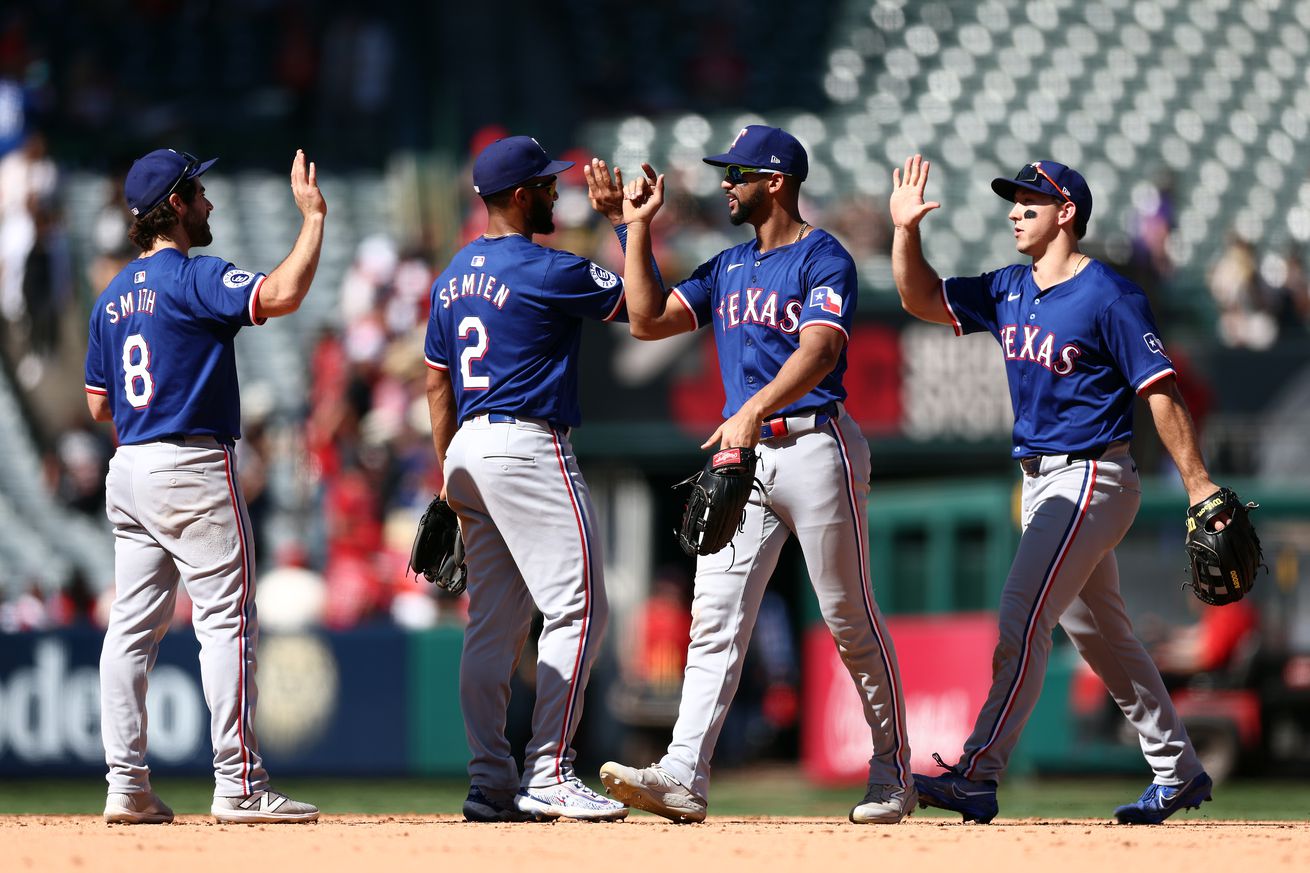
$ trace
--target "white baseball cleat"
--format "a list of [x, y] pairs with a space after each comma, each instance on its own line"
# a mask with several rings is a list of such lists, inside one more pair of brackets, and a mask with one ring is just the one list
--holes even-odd
[[912, 814], [918, 803], [918, 795], [913, 785], [907, 788], [892, 784], [876, 784], [870, 786], [863, 800], [851, 810], [849, 818], [852, 823], [861, 824], [877, 823], [882, 824], [895, 824]]
[[112, 793], [108, 795], [104, 813], [105, 822], [113, 824], [160, 824], [171, 823], [174, 819], [174, 813], [153, 791], [132, 793]]
[[240, 797], [214, 797], [210, 812], [221, 823], [304, 823], [317, 821], [319, 814], [318, 808], [310, 804], [295, 801], [284, 795], [272, 790], [267, 790]]
[[677, 823], [703, 822], [706, 816], [707, 802], [693, 793], [656, 764], [644, 769], [634, 768], [608, 761], [600, 770], [602, 784], [610, 795], [632, 807], [657, 814]]
[[627, 806], [596, 793], [575, 776], [549, 786], [523, 788], [515, 795], [514, 802], [519, 811], [540, 821], [555, 819], [563, 817], [588, 821], [612, 821], [624, 819], [629, 811]]

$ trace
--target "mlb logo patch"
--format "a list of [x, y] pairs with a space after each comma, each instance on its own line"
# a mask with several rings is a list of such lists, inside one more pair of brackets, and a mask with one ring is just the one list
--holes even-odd
[[818, 308], [827, 313], [840, 316], [842, 311], [843, 299], [839, 293], [827, 286], [820, 286], [812, 289], [808, 304], [810, 308]]
[[146, 271], [137, 271], [134, 275], [134, 282], [137, 284], [143, 284], [146, 280]]
[[471, 266], [476, 268], [481, 267], [485, 264], [485, 257], [481, 255], [476, 255], [471, 260]]

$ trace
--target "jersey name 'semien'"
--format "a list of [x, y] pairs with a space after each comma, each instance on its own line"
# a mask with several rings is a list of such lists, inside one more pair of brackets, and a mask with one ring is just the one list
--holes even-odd
[[518, 235], [497, 239], [477, 238], [454, 256], [450, 265], [434, 282], [424, 356], [431, 367], [451, 372], [458, 421], [493, 412], [541, 419], [570, 428], [581, 423], [578, 395], [578, 360], [582, 319], [626, 320], [622, 279], [604, 268], [573, 254], [540, 246]]

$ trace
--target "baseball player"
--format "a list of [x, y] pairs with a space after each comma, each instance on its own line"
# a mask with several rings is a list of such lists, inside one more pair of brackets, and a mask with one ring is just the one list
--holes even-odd
[[664, 201], [664, 179], [651, 169], [623, 190], [600, 161], [594, 161], [587, 177], [593, 202], [626, 236], [625, 272], [631, 333], [648, 341], [712, 325], [726, 394], [725, 419], [701, 448], [758, 447], [760, 488], [750, 498], [741, 527], [727, 549], [697, 559], [692, 630], [679, 713], [668, 752], [660, 762], [642, 770], [610, 761], [601, 770], [603, 784], [617, 799], [676, 821], [702, 821], [706, 815], [712, 753], [741, 676], [742, 664], [766, 585], [788, 536], [798, 536], [823, 616], [860, 694], [873, 745], [867, 794], [849, 813], [855, 823], [896, 823], [912, 811], [916, 804], [898, 668], [892, 643], [873, 596], [869, 575], [866, 502], [869, 488], [870, 450], [856, 422], [843, 410], [846, 351], [858, 290], [854, 260], [833, 236], [801, 219], [797, 199], [809, 166], [806, 151], [794, 137], [780, 129], [755, 124], [742, 130], [725, 153], [703, 158], [724, 171], [722, 186], [732, 224], [751, 224], [756, 238], [719, 253], [668, 291], [652, 267], [650, 223]]
[[995, 178], [991, 189], [1013, 204], [1009, 212], [1017, 251], [1032, 260], [973, 277], [940, 279], [922, 253], [919, 223], [939, 203], [923, 201], [930, 163], [915, 155], [894, 171], [890, 210], [894, 225], [893, 272], [905, 310], [923, 320], [952, 326], [957, 335], [986, 330], [996, 337], [1004, 354], [1014, 415], [1013, 456], [1022, 469], [1022, 537], [1002, 594], [991, 690], [958, 762], [940, 777], [915, 776], [921, 803], [961, 812], [966, 821], [989, 822], [998, 812], [996, 785], [1040, 693], [1055, 624], [1059, 622], [1135, 728], [1155, 779], [1138, 801], [1114, 810], [1120, 823], [1159, 823], [1179, 810], [1210, 799], [1211, 786], [1151, 658], [1134, 635], [1120, 592], [1114, 549], [1130, 527], [1140, 503], [1140, 481], [1130, 451], [1134, 394], [1146, 400], [1163, 443], [1175, 461], [1192, 504], [1216, 492], [1202, 458], [1194, 429], [1142, 289], [1078, 250], [1092, 210], [1092, 195], [1082, 175], [1067, 166], [1046, 159], [1025, 165], [1014, 179]]
[[[468, 571], [468, 619], [460, 668], [460, 698], [472, 757], [468, 768], [471, 786], [462, 810], [468, 821], [491, 822], [556, 819], [617, 820], [627, 815], [627, 807], [589, 789], [574, 773], [572, 740], [581, 716], [585, 688], [609, 614], [593, 505], [569, 440], [569, 429], [579, 424], [578, 361], [582, 320], [624, 318], [624, 288], [620, 277], [582, 258], [535, 244], [534, 235], [552, 233], [557, 174], [573, 164], [552, 159], [533, 138], [516, 135], [493, 142], [478, 155], [473, 168], [474, 187], [489, 213], [487, 232], [459, 251], [433, 284], [425, 348], [428, 396], [436, 453], [444, 475], [444, 495], [461, 519]], [[504, 731], [511, 682], [532, 622], [534, 607], [542, 613], [532, 734], [520, 773]]]
[[289, 256], [269, 275], [239, 268], [217, 257], [190, 257], [190, 250], [213, 242], [208, 220], [212, 207], [200, 177], [216, 162], [163, 148], [136, 160], [126, 177], [123, 193], [134, 219], [128, 235], [143, 254], [122, 269], [99, 296], [90, 315], [85, 385], [90, 412], [97, 421], [113, 421], [119, 442], [106, 482], [107, 515], [114, 528], [116, 593], [100, 659], [102, 733], [108, 767], [108, 799], [103, 816], [110, 823], [167, 823], [174, 814], [152, 790], [146, 760], [148, 675], [171, 619], [179, 581], [193, 600], [193, 625], [199, 641], [202, 682], [210, 716], [216, 786], [211, 811], [220, 822], [305, 822], [317, 820], [319, 809], [270, 790], [255, 735], [257, 618], [251, 524], [236, 475], [234, 442], [242, 435], [233, 339], [240, 328], [296, 311], [308, 291], [320, 256], [326, 205], [316, 183], [316, 167], [297, 151], [291, 170], [291, 189], [304, 221]]

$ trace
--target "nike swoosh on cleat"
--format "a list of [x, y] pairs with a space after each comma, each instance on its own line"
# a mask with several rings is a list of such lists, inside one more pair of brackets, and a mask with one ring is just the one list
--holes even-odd
[[952, 784], [951, 788], [953, 795], [958, 799], [968, 799], [976, 797], [983, 797], [988, 796], [991, 792], [986, 790], [975, 792], [962, 791], [959, 786]]

